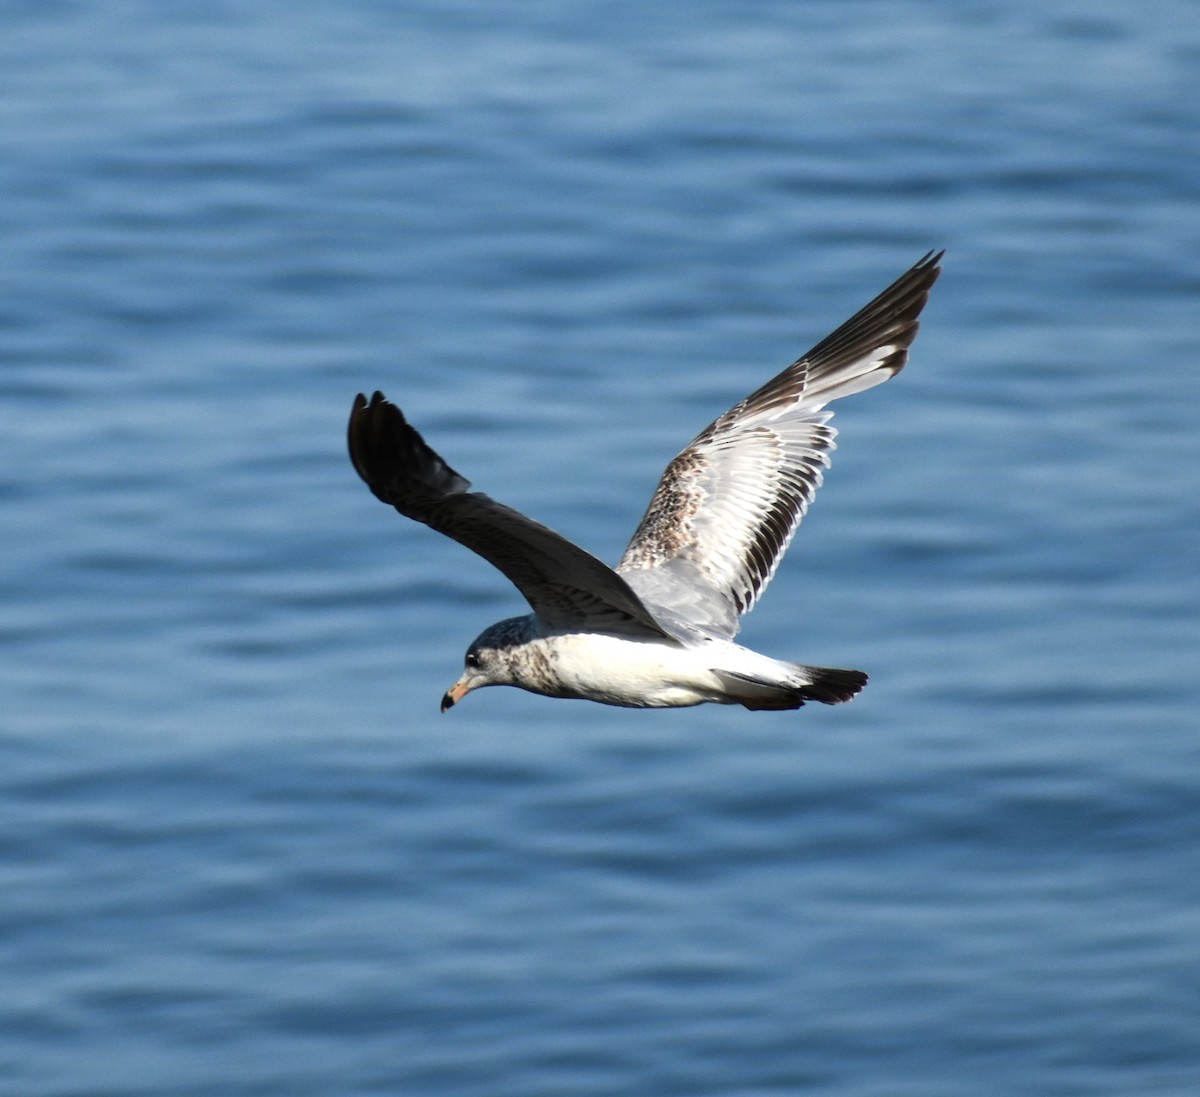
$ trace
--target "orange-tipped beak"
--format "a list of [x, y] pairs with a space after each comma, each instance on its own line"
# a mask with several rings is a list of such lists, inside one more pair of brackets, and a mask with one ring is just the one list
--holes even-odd
[[464, 678], [459, 679], [455, 684], [451, 686], [444, 696], [441, 703], [441, 712], [444, 713], [458, 702], [469, 692], [471, 688]]

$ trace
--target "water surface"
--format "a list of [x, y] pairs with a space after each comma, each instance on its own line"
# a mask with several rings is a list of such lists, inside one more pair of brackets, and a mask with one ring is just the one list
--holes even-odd
[[[1191, 1095], [1200, 1083], [1200, 769], [1196, 750], [1200, 379], [1195, 363], [1200, 32], [1186, 3], [690, 5], [423, 4], [156, 5], [12, 4], [0, 18], [0, 402], [0, 591], [0, 1089], [26, 1096], [505, 1094]], [[615, 560], [667, 460], [702, 426], [821, 337], [931, 247], [949, 253], [906, 373], [838, 409], [841, 444], [825, 489], [743, 638], [777, 656], [868, 669], [873, 684], [853, 705], [778, 715], [713, 708], [646, 714], [487, 690], [440, 718], [436, 705], [477, 631], [522, 604], [487, 564], [372, 501], [344, 458], [343, 427], [353, 393], [382, 387], [478, 486]]]

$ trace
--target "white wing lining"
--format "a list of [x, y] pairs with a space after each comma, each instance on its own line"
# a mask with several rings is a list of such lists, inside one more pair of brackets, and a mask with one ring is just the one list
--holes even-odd
[[667, 466], [646, 513], [616, 569], [663, 622], [726, 638], [736, 635], [739, 617], [752, 607], [769, 582], [822, 481], [836, 435], [826, 403], [877, 386], [904, 368], [929, 291], [940, 273], [941, 253], [929, 253], [858, 313], [793, 364], [713, 422]]

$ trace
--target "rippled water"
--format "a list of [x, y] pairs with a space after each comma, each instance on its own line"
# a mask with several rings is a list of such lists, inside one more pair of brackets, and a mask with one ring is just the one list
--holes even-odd
[[[1189, 3], [614, 5], [15, 3], [0, 12], [0, 514], [0, 1090], [25, 1096], [472, 1094], [1192, 1095], [1200, 1084], [1200, 763], [1197, 748], [1200, 384], [1197, 356], [1200, 31]], [[490, 689], [440, 718], [436, 705], [478, 629], [522, 606], [504, 580], [466, 552], [374, 503], [348, 466], [341, 437], [353, 393], [382, 387], [477, 484], [614, 560], [667, 460], [694, 432], [850, 314], [931, 246], [950, 249], [908, 371], [838, 409], [841, 445], [825, 489], [744, 638], [770, 654], [869, 670], [873, 684], [853, 705], [774, 715], [714, 708], [641, 714]]]

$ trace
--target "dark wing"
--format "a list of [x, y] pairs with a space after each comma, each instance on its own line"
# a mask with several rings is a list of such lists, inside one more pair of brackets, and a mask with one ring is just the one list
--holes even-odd
[[480, 493], [470, 491], [470, 483], [449, 467], [406, 421], [400, 410], [377, 391], [369, 403], [361, 393], [354, 401], [348, 427], [349, 450], [354, 467], [376, 497], [409, 517], [447, 535], [486, 559], [510, 579], [541, 618], [553, 628], [572, 628], [658, 638], [668, 636], [625, 581], [605, 564], [549, 528]]
[[930, 290], [940, 272], [940, 253], [929, 253], [879, 296], [800, 359], [711, 424], [667, 466], [649, 507], [616, 569], [651, 608], [666, 619], [677, 618], [708, 634], [730, 638], [737, 633], [739, 616], [750, 610], [772, 577], [822, 479], [836, 435], [825, 407], [830, 401], [873, 387], [896, 374], [904, 365]]

